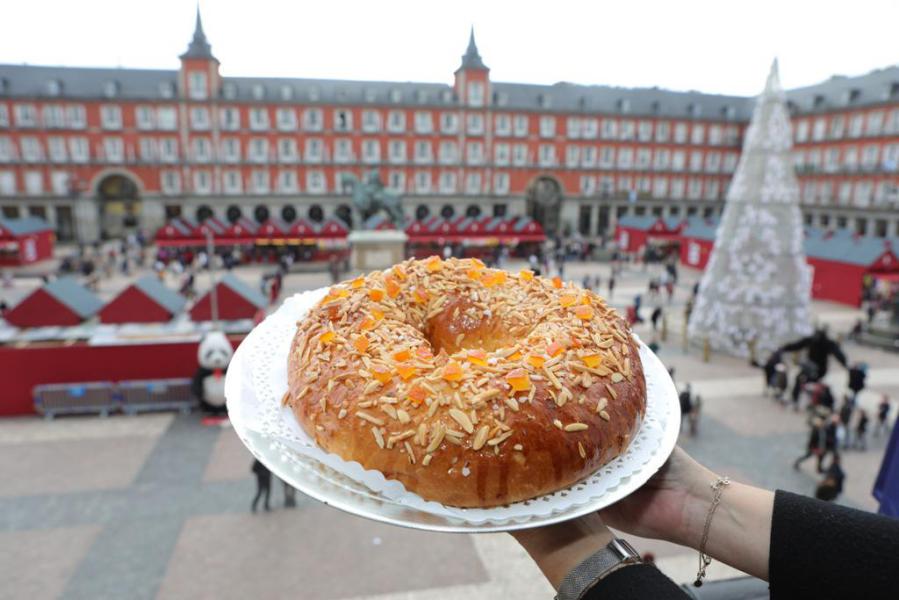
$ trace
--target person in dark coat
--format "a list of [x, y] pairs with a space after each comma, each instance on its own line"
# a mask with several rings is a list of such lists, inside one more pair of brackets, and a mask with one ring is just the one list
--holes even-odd
[[842, 492], [845, 478], [845, 474], [841, 467], [839, 455], [835, 455], [832, 460], [830, 465], [826, 471], [823, 479], [817, 487], [815, 497], [820, 500], [831, 501], [835, 500]]
[[839, 415], [831, 415], [824, 427], [824, 451], [818, 457], [818, 473], [824, 472], [822, 465], [824, 458], [828, 455], [837, 456], [839, 452], [839, 443], [838, 439], [839, 419]]
[[866, 437], [869, 420], [866, 409], [858, 409], [858, 416], [855, 433], [854, 448], [861, 450], [866, 450]]
[[865, 387], [867, 372], [867, 365], [863, 363], [855, 363], [849, 370], [848, 387], [851, 392], [851, 400], [854, 406], [858, 395]]
[[656, 307], [651, 314], [650, 318], [653, 330], [655, 332], [658, 328], [658, 322], [662, 315], [662, 307]]
[[854, 410], [853, 405], [848, 396], [847, 396], [839, 412], [840, 421], [845, 433], [845, 438], [843, 442], [843, 449], [849, 449], [851, 442], [851, 420]]
[[882, 394], [881, 400], [878, 406], [878, 416], [877, 414], [878, 421], [874, 433], [875, 437], [887, 431], [888, 427], [888, 418], [890, 410], [890, 402], [887, 394]]
[[255, 513], [257, 509], [257, 505], [261, 497], [264, 495], [264, 510], [270, 511], [270, 498], [272, 475], [268, 468], [259, 460], [255, 459], [251, 469], [256, 476], [257, 490], [250, 509]]
[[806, 449], [806, 453], [795, 461], [793, 467], [798, 470], [802, 462], [813, 456], [817, 456], [817, 470], [822, 471], [821, 463], [822, 465], [824, 433], [824, 420], [817, 416], [812, 422]]
[[[847, 360], [845, 355], [837, 342], [828, 337], [827, 329], [822, 327], [817, 329], [813, 335], [787, 344], [780, 348], [780, 352], [793, 352], [806, 349], [808, 360], [815, 366], [813, 378], [809, 381], [817, 381], [823, 378], [828, 373], [829, 357], [833, 356], [842, 366], [847, 367]], [[798, 401], [799, 389], [794, 385], [794, 404]], [[798, 385], [800, 375], [796, 376]], [[808, 373], [813, 373], [810, 369]]]
[[681, 411], [682, 425], [685, 420], [689, 420], [691, 414], [693, 409], [691, 386], [688, 382], [679, 395], [679, 399]]

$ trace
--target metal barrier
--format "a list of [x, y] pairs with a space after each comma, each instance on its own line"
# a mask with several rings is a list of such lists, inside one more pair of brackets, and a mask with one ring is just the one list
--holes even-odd
[[97, 413], [104, 417], [116, 409], [115, 387], [113, 382], [91, 382], [71, 384], [57, 384], [39, 385], [34, 388], [35, 411], [51, 420], [56, 414], [92, 414]]
[[191, 380], [187, 378], [181, 379], [169, 379], [124, 381], [119, 383], [118, 389], [122, 412], [132, 414], [143, 411], [168, 410], [176, 409], [188, 414], [192, 408], [198, 404], [197, 400], [193, 395], [191, 389]]

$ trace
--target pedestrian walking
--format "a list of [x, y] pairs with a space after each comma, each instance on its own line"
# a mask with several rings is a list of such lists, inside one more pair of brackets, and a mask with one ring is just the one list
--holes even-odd
[[608, 282], [608, 295], [610, 300], [612, 299], [616, 282], [614, 271], [610, 276]]
[[282, 480], [283, 489], [284, 493], [284, 508], [291, 508], [296, 507], [296, 489], [291, 485], [287, 482]]
[[652, 326], [653, 331], [657, 331], [658, 327], [658, 323], [662, 315], [662, 310], [661, 306], [657, 306], [653, 311], [650, 318]]
[[251, 506], [251, 511], [255, 513], [260, 499], [264, 494], [264, 500], [263, 504], [266, 511], [270, 511], [270, 501], [271, 483], [272, 475], [268, 468], [259, 460], [255, 459], [251, 469], [256, 477], [257, 490]]
[[592, 289], [591, 288], [591, 278], [588, 274], [583, 277], [582, 281], [582, 285], [583, 289], [588, 290]]
[[698, 434], [698, 429], [702, 406], [702, 398], [698, 393], [693, 399], [691, 409], [689, 415], [690, 436], [695, 438]]
[[869, 419], [866, 410], [860, 408], [858, 411], [858, 417], [855, 432], [854, 448], [862, 451], [866, 450], [866, 436]]
[[819, 457], [818, 472], [823, 473], [822, 465], [823, 461], [828, 455], [837, 456], [839, 452], [839, 439], [838, 435], [839, 421], [839, 416], [835, 414], [831, 414], [824, 427], [824, 451]]
[[851, 392], [851, 401], [855, 406], [858, 394], [865, 388], [867, 372], [867, 365], [864, 363], [854, 363], [850, 368], [848, 372], [848, 387]]
[[691, 384], [687, 383], [679, 395], [679, 400], [682, 420], [681, 421], [681, 428], [683, 427], [683, 423], [685, 420], [689, 421], [693, 408], [693, 402], [692, 397]]
[[884, 433], [889, 430], [888, 420], [890, 409], [890, 402], [887, 394], [882, 394], [880, 403], [878, 404], [877, 423], [874, 433], [874, 437], [879, 437], [880, 433]]
[[815, 495], [817, 499], [827, 501], [834, 501], [842, 492], [845, 479], [845, 474], [841, 467], [841, 463], [839, 455], [834, 455], [831, 463], [825, 473], [824, 477], [817, 487]]
[[851, 444], [851, 418], [855, 409], [848, 395], [847, 395], [839, 412], [840, 421], [843, 437], [841, 447], [845, 449], [849, 449]]
[[801, 464], [810, 457], [815, 456], [817, 460], [817, 469], [821, 471], [824, 431], [824, 420], [820, 417], [815, 417], [812, 422], [805, 454], [794, 461], [793, 468], [799, 470]]

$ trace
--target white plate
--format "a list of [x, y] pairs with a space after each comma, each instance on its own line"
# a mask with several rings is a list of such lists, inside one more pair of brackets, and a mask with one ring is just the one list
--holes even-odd
[[293, 296], [248, 335], [237, 350], [227, 371], [226, 392], [230, 417], [235, 430], [247, 448], [277, 476], [305, 494], [349, 513], [379, 521], [424, 530], [454, 532], [495, 532], [534, 527], [568, 520], [609, 506], [639, 488], [664, 464], [674, 447], [680, 430], [680, 409], [676, 388], [662, 362], [640, 341], [640, 354], [647, 386], [647, 415], [627, 451], [575, 486], [526, 502], [488, 509], [460, 509], [426, 501], [375, 471], [366, 471], [358, 463], [345, 461], [318, 448], [299, 426], [290, 410], [279, 405], [287, 386], [287, 359], [296, 324], [327, 291], [322, 289]]

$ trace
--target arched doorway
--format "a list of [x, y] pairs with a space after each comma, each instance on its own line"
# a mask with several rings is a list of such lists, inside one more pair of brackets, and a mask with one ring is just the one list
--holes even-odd
[[541, 176], [534, 180], [527, 190], [527, 214], [542, 225], [547, 235], [552, 236], [558, 235], [560, 228], [560, 216], [562, 200], [562, 190], [558, 181], [551, 177]]
[[121, 237], [138, 226], [138, 219], [140, 212], [140, 202], [137, 184], [127, 176], [119, 174], [112, 174], [103, 178], [97, 187], [97, 193], [99, 206], [101, 235], [104, 239]]

